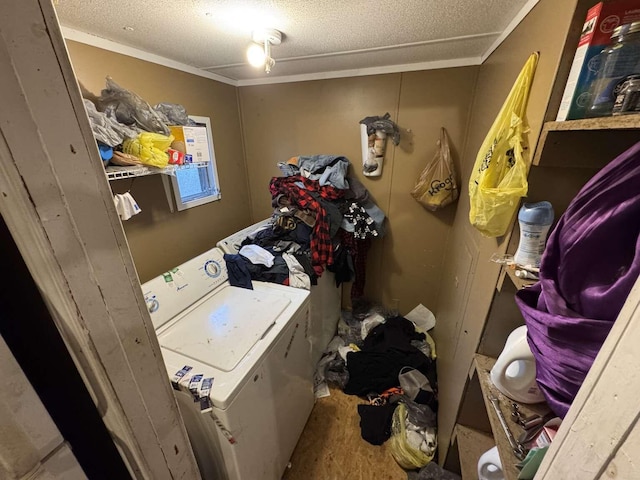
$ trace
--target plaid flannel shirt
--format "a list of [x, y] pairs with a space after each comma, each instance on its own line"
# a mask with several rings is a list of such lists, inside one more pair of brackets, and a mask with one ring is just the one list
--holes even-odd
[[[273, 177], [270, 183], [269, 188], [272, 197], [282, 194], [286, 195], [292, 203], [302, 209], [308, 209], [316, 214], [316, 222], [311, 237], [310, 247], [311, 251], [311, 262], [315, 272], [319, 277], [322, 273], [325, 265], [331, 265], [333, 261], [333, 248], [329, 231], [329, 225], [326, 212], [319, 202], [310, 195], [308, 191], [317, 192], [323, 199], [334, 200], [342, 197], [344, 192], [331, 186], [320, 186], [318, 181], [313, 180], [300, 176], [291, 176], [289, 177]], [[305, 188], [301, 188], [295, 183], [302, 182]]]

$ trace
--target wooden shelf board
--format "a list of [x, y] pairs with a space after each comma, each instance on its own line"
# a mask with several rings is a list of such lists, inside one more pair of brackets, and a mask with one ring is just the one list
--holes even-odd
[[543, 127], [533, 159], [533, 165], [540, 166], [597, 169], [601, 168], [640, 140], [640, 115], [624, 115], [626, 116], [607, 117], [559, 122], [546, 122]]
[[640, 115], [633, 114], [631, 115], [625, 115], [583, 119], [578, 120], [556, 121], [546, 122], [544, 126], [544, 130], [553, 131], [586, 130], [613, 130], [640, 129]]
[[481, 431], [460, 425], [456, 425], [452, 441], [457, 441], [462, 476], [462, 480], [472, 480], [477, 478], [477, 464], [481, 455], [496, 445], [492, 435]]
[[[519, 472], [515, 465], [520, 462], [513, 453], [510, 445], [496, 413], [487, 395], [491, 393], [497, 397], [499, 401], [502, 413], [506, 419], [512, 434], [517, 438], [523, 431], [521, 427], [511, 419], [511, 405], [513, 401], [502, 394], [492, 383], [490, 377], [490, 371], [496, 360], [487, 356], [476, 354], [474, 358], [474, 363], [479, 382], [481, 387], [486, 408], [496, 444], [499, 452], [506, 480], [516, 480]], [[549, 410], [548, 406], [544, 403], [532, 405], [519, 404], [521, 413], [526, 416], [534, 414], [545, 415]]]
[[509, 278], [516, 288], [518, 290], [529, 287], [537, 282], [536, 280], [526, 279], [521, 279], [515, 275], [515, 270], [509, 267], [505, 267], [506, 276]]

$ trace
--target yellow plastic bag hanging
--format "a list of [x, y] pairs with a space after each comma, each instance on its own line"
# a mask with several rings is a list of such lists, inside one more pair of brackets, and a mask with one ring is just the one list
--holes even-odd
[[470, 205], [469, 217], [471, 224], [487, 237], [496, 237], [504, 235], [517, 208], [521, 197], [526, 196], [528, 189], [527, 175], [529, 164], [528, 136], [529, 128], [526, 118], [526, 111], [531, 85], [539, 57], [538, 53], [532, 53], [519, 75], [482, 145], [478, 153], [469, 183]]
[[447, 136], [445, 128], [441, 128], [440, 137], [437, 143], [438, 149], [433, 159], [425, 168], [421, 174], [415, 187], [411, 192], [412, 197], [428, 210], [434, 211], [444, 207], [452, 203], [457, 199], [459, 194], [456, 179], [455, 169], [451, 155]]

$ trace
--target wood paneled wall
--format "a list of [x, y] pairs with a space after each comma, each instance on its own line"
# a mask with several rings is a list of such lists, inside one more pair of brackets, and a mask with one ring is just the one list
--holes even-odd
[[221, 200], [180, 212], [170, 212], [160, 175], [111, 182], [113, 193], [122, 193], [130, 189], [143, 212], [123, 223], [140, 281], [144, 282], [181, 263], [213, 247], [221, 239], [250, 224], [250, 212], [247, 193], [248, 188], [236, 87], [130, 57], [67, 40], [67, 46], [77, 78], [91, 91], [98, 94], [105, 84], [105, 76], [110, 75], [120, 85], [137, 93], [152, 105], [161, 102], [184, 104], [189, 114], [211, 117], [217, 166], [222, 194]]
[[469, 209], [468, 181], [478, 151], [517, 76], [530, 54], [535, 51], [541, 53], [528, 105], [528, 117], [531, 130], [529, 137], [531, 157], [543, 122], [556, 73], [577, 0], [558, 2], [551, 0], [541, 0], [504, 42], [480, 67], [474, 101], [462, 159], [463, 188], [446, 254], [441, 297], [437, 313], [438, 323], [435, 330], [435, 339], [438, 346], [438, 373], [441, 380], [440, 388], [439, 437], [441, 461], [445, 456], [473, 355], [476, 351], [494, 294], [500, 267], [489, 260], [493, 253], [504, 253], [508, 242], [508, 235], [503, 238], [485, 238], [469, 224]]
[[[344, 155], [352, 161], [351, 172], [363, 182], [379, 206], [387, 215], [387, 233], [383, 239], [375, 240], [368, 261], [366, 293], [370, 299], [406, 313], [420, 302], [435, 311], [437, 307], [444, 255], [456, 205], [435, 213], [424, 210], [409, 194], [422, 170], [434, 155], [440, 127], [444, 126], [449, 133], [453, 155], [459, 172], [459, 153], [462, 149], [478, 67], [461, 68], [339, 79], [246, 87], [239, 88], [253, 220], [257, 221], [269, 215], [272, 211], [268, 185], [270, 178], [280, 174], [276, 164], [293, 156], [325, 153]], [[402, 142], [397, 148], [388, 142], [382, 177], [364, 177], [362, 173], [359, 120], [369, 115], [383, 115], [387, 111], [403, 130]]]

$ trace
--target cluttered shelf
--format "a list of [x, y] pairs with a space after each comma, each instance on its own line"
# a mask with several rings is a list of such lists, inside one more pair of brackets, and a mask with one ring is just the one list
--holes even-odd
[[[537, 278], [523, 278], [518, 276], [517, 272], [522, 272], [522, 270], [517, 268], [515, 265], [503, 265], [498, 282], [497, 281], [496, 288], [497, 292], [502, 292], [503, 287], [505, 279], [508, 278], [515, 288], [517, 290], [519, 290], [530, 287], [538, 281]], [[527, 272], [527, 274], [531, 274], [531, 272]]]
[[534, 284], [537, 280], [518, 277], [516, 273], [517, 270], [508, 266], [503, 267], [505, 275], [509, 278], [516, 288], [518, 290], [529, 287]]
[[625, 151], [640, 140], [640, 115], [621, 115], [615, 116], [563, 121], [551, 121], [545, 123], [539, 138], [532, 165], [550, 167], [587, 168], [601, 168], [614, 158]]
[[549, 407], [544, 403], [528, 405], [515, 402], [502, 394], [493, 384], [490, 377], [490, 371], [497, 360], [480, 354], [475, 354], [472, 372], [476, 373], [481, 388], [494, 439], [497, 445], [502, 465], [505, 480], [516, 480], [520, 472], [516, 466], [520, 461], [515, 454], [495, 409], [489, 397], [497, 398], [501, 411], [512, 434], [516, 437], [522, 432], [522, 427], [511, 417], [512, 404], [517, 404], [521, 415], [528, 417], [534, 415], [538, 415], [543, 417], [549, 413]]
[[108, 180], [114, 180], [126, 178], [159, 174], [175, 175], [176, 172], [180, 170], [203, 168], [208, 166], [208, 162], [193, 162], [195, 163], [180, 165], [169, 165], [163, 168], [142, 165], [132, 166], [108, 166], [105, 170]]

